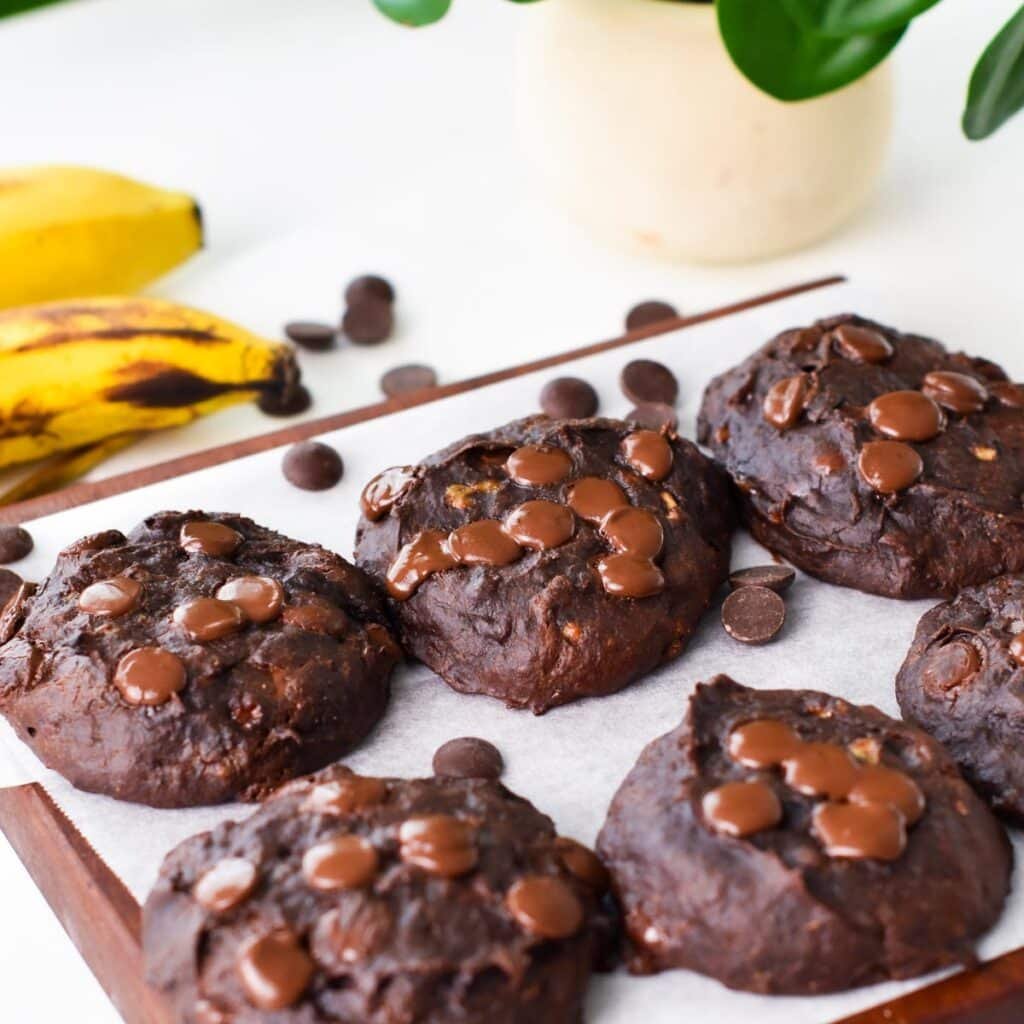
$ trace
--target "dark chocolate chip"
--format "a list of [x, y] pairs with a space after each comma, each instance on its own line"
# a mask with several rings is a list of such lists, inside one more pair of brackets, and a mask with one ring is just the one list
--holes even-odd
[[34, 542], [32, 537], [27, 530], [20, 526], [7, 525], [9, 526], [0, 526], [0, 564], [5, 564], [17, 561], [27, 556], [33, 550]]
[[289, 416], [301, 414], [309, 409], [312, 404], [312, 397], [308, 389], [302, 385], [298, 385], [283, 391], [270, 390], [262, 393], [258, 403], [260, 410], [266, 414], [273, 416]]
[[573, 419], [590, 417], [596, 413], [598, 406], [598, 397], [596, 391], [587, 381], [573, 377], [560, 377], [549, 381], [543, 388], [540, 395], [540, 405], [543, 412], [550, 417], [558, 419]]
[[788, 566], [771, 564], [746, 568], [732, 573], [729, 577], [730, 587], [734, 590], [747, 586], [758, 586], [765, 587], [780, 594], [786, 591], [792, 584], [795, 578], [795, 571]]
[[678, 383], [673, 373], [662, 364], [654, 361], [641, 359], [632, 361], [625, 366], [620, 377], [620, 386], [626, 397], [636, 404], [654, 402], [674, 405], [678, 395]]
[[626, 316], [625, 324], [627, 332], [679, 317], [678, 312], [675, 307], [668, 303], [660, 300], [648, 300], [635, 305]]
[[382, 375], [379, 383], [381, 390], [388, 398], [437, 386], [437, 374], [431, 367], [420, 364], [408, 364], [393, 368]]
[[764, 586], [741, 586], [730, 594], [723, 603], [721, 615], [724, 628], [735, 639], [743, 643], [753, 645], [764, 644], [775, 638], [782, 628], [785, 621], [786, 610], [784, 601], [776, 592]]
[[678, 419], [674, 409], [668, 404], [657, 402], [648, 402], [639, 404], [626, 415], [626, 420], [646, 429], [659, 431], [664, 430], [676, 430], [678, 423]]
[[329, 324], [305, 321], [295, 321], [288, 323], [285, 327], [285, 334], [291, 341], [303, 348], [315, 351], [323, 351], [332, 347], [335, 343], [337, 332], [336, 328]]
[[322, 442], [307, 441], [296, 444], [289, 449], [282, 462], [282, 470], [287, 480], [295, 486], [304, 490], [319, 491], [334, 487], [342, 477], [344, 468], [342, 459], [336, 450]]
[[0, 609], [4, 608], [19, 591], [23, 584], [22, 578], [12, 571], [5, 569], [0, 569]]
[[435, 775], [458, 778], [474, 778], [497, 779], [501, 776], [504, 766], [503, 758], [499, 750], [488, 741], [474, 737], [462, 737], [447, 742], [438, 749], [434, 755], [432, 764]]
[[367, 345], [377, 344], [387, 339], [391, 334], [393, 327], [393, 312], [391, 303], [372, 296], [365, 296], [348, 306], [343, 317], [341, 326], [343, 332], [353, 343]]
[[395, 299], [395, 292], [391, 283], [381, 276], [369, 274], [360, 276], [351, 281], [344, 292], [344, 298], [347, 305], [357, 304], [367, 298], [391, 304]]

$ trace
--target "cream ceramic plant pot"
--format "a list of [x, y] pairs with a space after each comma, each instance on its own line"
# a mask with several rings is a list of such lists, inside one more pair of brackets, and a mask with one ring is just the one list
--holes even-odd
[[733, 67], [718, 34], [713, 5], [655, 0], [546, 0], [523, 11], [517, 88], [519, 120], [527, 154], [550, 189], [578, 220], [605, 236], [663, 258], [708, 263], [732, 263], [762, 259], [800, 248], [833, 232], [861, 206], [879, 175], [890, 134], [892, 107], [891, 75], [886, 65], [840, 91], [812, 100], [787, 105], [759, 92]]

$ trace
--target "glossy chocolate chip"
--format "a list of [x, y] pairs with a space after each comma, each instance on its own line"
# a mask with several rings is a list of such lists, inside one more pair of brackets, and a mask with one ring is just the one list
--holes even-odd
[[317, 813], [343, 815], [380, 804], [385, 800], [388, 792], [386, 783], [382, 779], [370, 776], [353, 775], [315, 785], [302, 804], [303, 810]]
[[918, 391], [910, 390], [900, 390], [877, 396], [868, 407], [868, 417], [872, 425], [879, 433], [898, 441], [924, 442], [932, 439], [942, 430], [944, 423], [943, 414], [935, 401]]
[[526, 930], [535, 935], [548, 939], [565, 939], [577, 933], [583, 924], [583, 907], [575, 892], [559, 878], [545, 875], [534, 875], [519, 879], [510, 889], [506, 897], [506, 905], [513, 918]]
[[794, 730], [786, 723], [770, 719], [760, 719], [745, 723], [733, 729], [729, 735], [727, 747], [730, 758], [745, 766], [756, 769], [774, 768], [796, 753], [802, 742]]
[[342, 458], [334, 448], [321, 442], [305, 441], [294, 445], [287, 451], [282, 462], [282, 470], [285, 477], [294, 487], [309, 491], [320, 491], [332, 488], [341, 480], [344, 470]]
[[128, 653], [119, 660], [114, 675], [114, 684], [129, 704], [145, 706], [157, 706], [166, 702], [186, 685], [187, 678], [185, 668], [180, 659], [172, 653], [157, 647], [142, 647]]
[[215, 598], [196, 598], [177, 607], [173, 614], [173, 622], [180, 627], [191, 640], [201, 643], [205, 643], [222, 638], [241, 629], [245, 622], [245, 615], [241, 608], [234, 604]]
[[285, 325], [285, 334], [292, 342], [301, 347], [313, 351], [324, 351], [332, 347], [335, 343], [337, 332], [336, 328], [329, 324], [307, 321], [292, 321]]
[[458, 564], [448, 548], [448, 536], [436, 530], [426, 530], [419, 533], [399, 551], [386, 574], [387, 591], [395, 600], [407, 600], [425, 580], [435, 573], [454, 567]]
[[380, 952], [388, 941], [393, 925], [392, 913], [383, 902], [356, 899], [342, 901], [339, 905], [321, 916], [314, 927], [311, 939], [311, 949], [318, 964], [335, 976], [344, 976], [357, 964]]
[[452, 557], [459, 563], [464, 565], [503, 566], [511, 564], [521, 557], [522, 550], [517, 542], [509, 535], [502, 523], [495, 520], [481, 519], [467, 524], [458, 528], [451, 533], [448, 540], [448, 549]]
[[273, 620], [280, 614], [284, 598], [283, 586], [278, 581], [269, 577], [251, 575], [235, 578], [222, 585], [215, 594], [218, 599], [239, 607], [249, 621], [256, 623], [263, 623]]
[[661, 592], [664, 588], [665, 582], [662, 572], [650, 559], [642, 558], [627, 554], [611, 554], [598, 560], [596, 567], [604, 590], [611, 595], [617, 597], [639, 599], [649, 597]]
[[865, 765], [860, 768], [859, 777], [847, 795], [849, 802], [859, 804], [888, 804], [900, 812], [908, 825], [913, 825], [922, 817], [925, 807], [925, 798], [920, 788], [909, 775], [883, 765]]
[[380, 343], [389, 338], [393, 330], [394, 318], [392, 303], [367, 295], [348, 305], [341, 322], [341, 330], [349, 340], [358, 345], [372, 345]]
[[417, 866], [431, 874], [447, 878], [459, 877], [474, 869], [478, 859], [474, 828], [454, 816], [438, 814], [407, 819], [399, 828], [400, 854], [403, 861]]
[[627, 435], [623, 440], [620, 447], [622, 456], [634, 469], [647, 479], [654, 482], [660, 481], [669, 475], [673, 462], [673, 454], [671, 446], [662, 434], [651, 430], [638, 430]]
[[674, 306], [662, 300], [646, 300], [632, 307], [625, 318], [625, 327], [628, 332], [676, 318], [680, 315]]
[[678, 417], [673, 407], [665, 403], [650, 402], [637, 404], [625, 417], [626, 421], [634, 424], [642, 428], [660, 432], [667, 431], [675, 431], [678, 425]]
[[627, 506], [610, 511], [601, 522], [600, 533], [614, 551], [635, 556], [644, 559], [656, 559], [661, 552], [664, 541], [664, 531], [660, 521], [655, 514], [645, 509]]
[[13, 525], [0, 526], [0, 564], [7, 564], [18, 561], [26, 556], [33, 550], [34, 542], [30, 533], [21, 526]]
[[340, 638], [347, 634], [349, 627], [348, 617], [341, 609], [331, 605], [319, 604], [304, 604], [285, 607], [281, 613], [282, 621], [288, 625], [298, 629]]
[[387, 397], [394, 397], [419, 391], [437, 386], [438, 381], [437, 374], [431, 367], [421, 364], [407, 364], [392, 368], [382, 375], [379, 384], [381, 390]]
[[113, 618], [126, 614], [138, 606], [142, 592], [142, 585], [137, 581], [127, 576], [119, 576], [98, 581], [85, 588], [79, 595], [78, 606], [81, 611], [91, 615], [100, 615]]
[[757, 780], [726, 783], [706, 793], [702, 800], [702, 810], [705, 820], [714, 830], [736, 838], [741, 838], [777, 826], [782, 819], [782, 805], [773, 788], [765, 782]]
[[729, 577], [729, 584], [731, 589], [735, 590], [745, 586], [759, 586], [767, 588], [781, 594], [788, 590], [795, 580], [795, 571], [787, 565], [770, 564], [745, 568], [731, 573]]
[[199, 553], [216, 557], [222, 557], [232, 554], [240, 546], [244, 539], [240, 533], [221, 523], [202, 520], [186, 522], [180, 530], [179, 541], [181, 547], [191, 553]]
[[845, 799], [859, 778], [859, 766], [844, 748], [832, 743], [822, 742], [803, 743], [783, 763], [786, 783], [792, 788], [807, 795], [826, 797], [834, 800]]
[[555, 419], [575, 419], [593, 416], [598, 408], [598, 396], [595, 390], [587, 381], [573, 377], [558, 377], [545, 384], [540, 394], [540, 407], [545, 414]]
[[575, 532], [576, 521], [571, 509], [558, 503], [544, 500], [534, 500], [523, 503], [510, 512], [505, 521], [505, 529], [518, 544], [533, 550], [546, 550], [557, 547], [571, 539]]
[[370, 842], [361, 836], [345, 834], [321, 842], [309, 848], [302, 858], [302, 870], [305, 881], [310, 887], [319, 891], [332, 891], [353, 889], [365, 886], [376, 876], [379, 864], [379, 858], [376, 850]]
[[813, 470], [823, 476], [831, 476], [843, 470], [847, 464], [844, 455], [837, 447], [829, 445], [822, 445], [812, 458], [811, 463]]
[[886, 804], [827, 803], [817, 805], [813, 813], [813, 830], [828, 855], [835, 858], [859, 859], [896, 860], [906, 847], [906, 833], [904, 819], [894, 808]]
[[306, 387], [300, 384], [295, 384], [283, 389], [279, 388], [272, 388], [263, 392], [258, 401], [258, 406], [261, 411], [270, 416], [285, 417], [299, 415], [307, 411], [312, 405], [312, 395]]
[[562, 449], [541, 445], [527, 445], [514, 450], [508, 457], [505, 465], [506, 471], [512, 480], [524, 486], [541, 486], [560, 483], [572, 472], [572, 460]]
[[1018, 383], [1004, 382], [993, 382], [988, 386], [991, 393], [1004, 407], [1020, 409], [1024, 407], [1024, 385]]
[[901, 441], [871, 441], [864, 445], [858, 458], [858, 468], [861, 476], [872, 489], [883, 494], [897, 493], [911, 486], [921, 475], [924, 467], [921, 457], [914, 448]]
[[598, 892], [605, 892], [610, 886], [610, 874], [598, 856], [587, 847], [573, 839], [559, 836], [555, 841], [555, 847], [562, 862], [572, 875]]
[[614, 482], [600, 477], [583, 477], [570, 485], [566, 493], [566, 500], [569, 507], [577, 516], [594, 524], [599, 524], [612, 510], [629, 505], [628, 498], [620, 486]]
[[403, 466], [386, 469], [371, 479], [362, 492], [360, 502], [363, 514], [371, 521], [379, 521], [410, 490], [417, 478], [413, 467]]
[[893, 353], [892, 345], [884, 335], [873, 329], [852, 324], [843, 324], [833, 330], [831, 336], [834, 348], [844, 358], [857, 363], [880, 363], [889, 359]]
[[258, 878], [258, 868], [249, 860], [238, 857], [229, 857], [221, 860], [203, 874], [194, 885], [192, 891], [193, 898], [204, 908], [212, 912], [219, 913], [232, 909], [242, 903], [252, 893]]
[[678, 396], [678, 382], [674, 374], [663, 364], [650, 360], [642, 359], [629, 362], [623, 369], [620, 376], [620, 387], [627, 398], [634, 403], [655, 402], [674, 405]]
[[781, 630], [785, 622], [786, 610], [784, 601], [775, 591], [763, 586], [743, 586], [731, 592], [723, 603], [721, 614], [723, 626], [730, 636], [744, 644], [753, 645], [765, 644], [774, 639]]
[[951, 371], [932, 371], [925, 375], [921, 388], [922, 392], [941, 406], [958, 415], [964, 415], [981, 411], [990, 397], [988, 390], [980, 381], [969, 375]]
[[503, 759], [499, 750], [488, 741], [475, 737], [463, 737], [448, 741], [436, 750], [432, 764], [434, 775], [458, 778], [472, 778], [499, 779], [504, 769]]
[[355, 278], [347, 286], [344, 293], [344, 299], [347, 304], [358, 303], [368, 298], [387, 303], [394, 303], [396, 295], [393, 285], [382, 276], [374, 274], [366, 274]]
[[764, 419], [778, 430], [783, 431], [795, 426], [804, 410], [809, 392], [808, 380], [802, 375], [796, 375], [775, 382], [766, 393], [762, 408]]
[[981, 662], [978, 652], [974, 645], [966, 641], [955, 640], [929, 651], [923, 670], [923, 680], [926, 687], [944, 693], [963, 684], [978, 672]]
[[295, 1004], [305, 991], [315, 972], [315, 965], [295, 934], [287, 929], [279, 929], [249, 941], [242, 949], [237, 962], [237, 969], [247, 1000], [258, 1009], [267, 1011], [282, 1010]]

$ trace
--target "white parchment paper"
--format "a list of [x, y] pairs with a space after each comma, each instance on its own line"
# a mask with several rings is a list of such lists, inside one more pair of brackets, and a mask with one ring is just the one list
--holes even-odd
[[[593, 843], [611, 797], [646, 743], [677, 725], [694, 683], [722, 671], [753, 687], [819, 688], [897, 714], [892, 685], [917, 621], [930, 602], [897, 602], [801, 578], [790, 592], [784, 636], [766, 648], [746, 648], [726, 636], [713, 608], [682, 659], [615, 696], [570, 705], [540, 717], [507, 710], [496, 700], [458, 695], [422, 666], [400, 671], [389, 711], [363, 748], [347, 760], [356, 770], [385, 775], [428, 775], [433, 751], [445, 740], [468, 733], [494, 740], [507, 759], [506, 783], [553, 817], [562, 833]], [[345, 459], [346, 475], [339, 487], [319, 494], [296, 491], [279, 472], [282, 451], [271, 451], [30, 523], [37, 547], [31, 556], [15, 567], [29, 578], [43, 578], [60, 548], [86, 533], [107, 528], [129, 529], [147, 514], [166, 508], [238, 511], [282, 532], [350, 555], [363, 483], [383, 467], [415, 461], [464, 434], [493, 427], [536, 409], [538, 389], [551, 376], [572, 373], [588, 378], [600, 393], [602, 414], [623, 415], [629, 408], [616, 383], [626, 360], [647, 356], [667, 363], [681, 379], [680, 429], [690, 437], [704, 384], [779, 330], [849, 308], [900, 324], [898, 296], [867, 296], [844, 284], [717, 321], [328, 435]], [[683, 1019], [731, 1024], [822, 1024], [882, 1001], [922, 983], [888, 984], [835, 996], [795, 999], [739, 995], [695, 974], [677, 971], [637, 980], [621, 972], [594, 980], [589, 1011], [591, 1024], [674, 1024]], [[41, 765], [2, 722], [0, 726], [0, 786], [38, 779], [138, 899], [143, 901], [164, 855], [178, 842], [229, 817], [249, 814], [244, 806], [162, 812], [79, 792]], [[1024, 944], [1024, 902], [1015, 888], [1001, 921], [980, 945], [985, 958]], [[1002, 362], [1019, 380], [1024, 367], [1010, 339], [976, 339], [976, 352]], [[763, 563], [767, 554], [744, 533], [735, 540], [734, 566]], [[567, 348], [586, 339], [565, 339]]]

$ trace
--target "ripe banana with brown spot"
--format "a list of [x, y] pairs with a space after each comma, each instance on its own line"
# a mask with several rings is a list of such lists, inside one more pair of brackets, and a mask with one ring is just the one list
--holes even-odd
[[202, 220], [197, 202], [189, 195], [163, 190], [108, 172], [81, 167], [47, 166], [0, 171], [0, 308], [72, 297], [128, 293], [141, 289], [189, 257], [203, 245]]
[[138, 297], [92, 299], [0, 310], [0, 468], [85, 446], [112, 436], [184, 424], [197, 417], [268, 391], [285, 395], [298, 386], [299, 372], [291, 347], [266, 340], [210, 314], [162, 300]]

